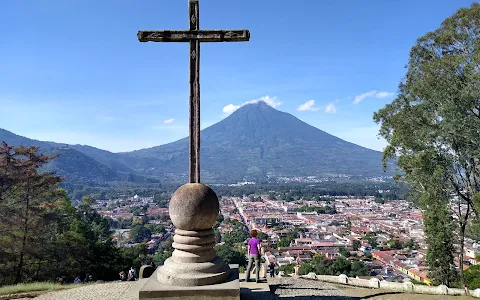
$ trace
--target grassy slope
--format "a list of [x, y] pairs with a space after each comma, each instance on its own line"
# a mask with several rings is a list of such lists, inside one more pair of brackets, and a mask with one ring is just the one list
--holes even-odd
[[45, 291], [53, 291], [74, 288], [81, 286], [81, 284], [75, 284], [59, 285], [58, 283], [48, 282], [36, 282], [32, 283], [23, 283], [15, 285], [6, 286], [0, 287], [0, 295], [6, 295], [22, 293], [30, 292]]

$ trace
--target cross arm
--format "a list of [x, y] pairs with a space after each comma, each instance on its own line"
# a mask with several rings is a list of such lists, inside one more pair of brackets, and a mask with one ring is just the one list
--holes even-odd
[[201, 42], [232, 42], [249, 41], [250, 37], [250, 32], [247, 30], [200, 30], [196, 31], [190, 30], [166, 30], [164, 31], [139, 31], [137, 35], [139, 41], [142, 42], [188, 42], [193, 40], [197, 40]]

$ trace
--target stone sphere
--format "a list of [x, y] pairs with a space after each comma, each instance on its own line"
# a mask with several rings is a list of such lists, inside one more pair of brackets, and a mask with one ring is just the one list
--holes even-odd
[[169, 212], [172, 223], [179, 229], [186, 230], [204, 230], [211, 229], [217, 219], [219, 212], [219, 202], [217, 196], [213, 190], [204, 184], [198, 183], [188, 183], [178, 188], [173, 195], [169, 204]]

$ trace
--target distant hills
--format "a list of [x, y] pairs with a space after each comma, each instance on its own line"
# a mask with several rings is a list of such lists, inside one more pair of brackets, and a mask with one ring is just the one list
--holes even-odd
[[[271, 176], [316, 176], [327, 177], [345, 175], [357, 177], [385, 176], [392, 174], [383, 172], [381, 166], [381, 152], [365, 148], [343, 140], [310, 125], [287, 113], [279, 111], [262, 102], [245, 105], [223, 120], [201, 131], [201, 167], [202, 181], [228, 182], [240, 180], [259, 180]], [[16, 135], [0, 128], [0, 140], [12, 145], [38, 146], [44, 151], [61, 155], [45, 169], [54, 171], [72, 181], [93, 181], [97, 182], [120, 181], [151, 182], [166, 178], [186, 181], [188, 170], [188, 138], [160, 146], [123, 153], [114, 153], [89, 146], [77, 145], [68, 145], [51, 142], [39, 141]]]

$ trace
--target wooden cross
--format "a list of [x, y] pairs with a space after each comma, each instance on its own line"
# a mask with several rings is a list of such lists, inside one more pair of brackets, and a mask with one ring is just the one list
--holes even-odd
[[189, 30], [138, 31], [137, 37], [140, 42], [190, 42], [190, 87], [189, 142], [190, 164], [190, 183], [200, 183], [200, 77], [200, 42], [232, 42], [249, 41], [250, 33], [248, 30], [199, 30], [199, 0], [189, 0], [189, 13], [190, 25]]

